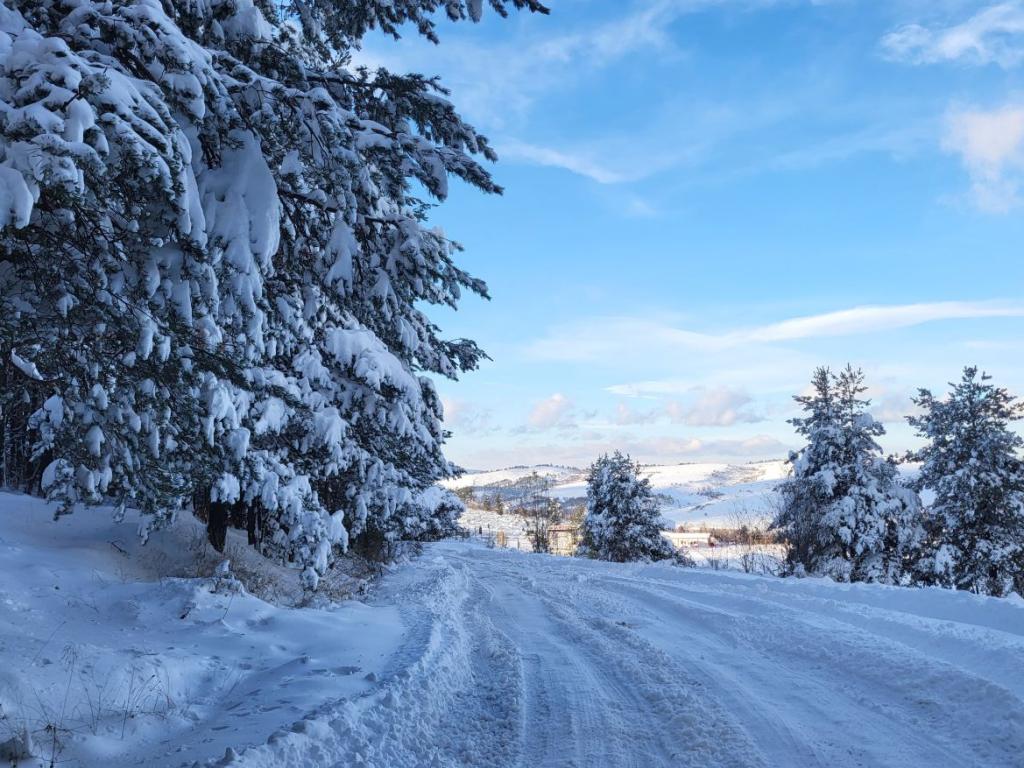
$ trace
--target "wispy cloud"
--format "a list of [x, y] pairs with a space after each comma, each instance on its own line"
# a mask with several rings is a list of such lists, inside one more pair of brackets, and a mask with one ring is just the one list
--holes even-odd
[[663, 355], [682, 350], [720, 351], [747, 345], [881, 332], [939, 321], [1002, 317], [1024, 317], [1024, 302], [964, 301], [949, 301], [900, 305], [864, 306], [833, 312], [795, 318], [751, 328], [715, 333], [692, 331], [655, 319], [620, 317], [593, 318], [551, 331], [548, 335], [529, 344], [525, 351], [531, 358], [570, 361], [610, 359], [630, 355], [637, 350], [657, 349]]
[[819, 337], [827, 337], [880, 332], [943, 320], [986, 318], [991, 317], [1024, 317], [1024, 303], [947, 301], [939, 302], [881, 306], [866, 306], [787, 320], [736, 334], [739, 341], [779, 341]]
[[603, 68], [639, 51], [664, 51], [673, 45], [667, 28], [675, 19], [706, 6], [719, 3], [698, 0], [650, 0], [628, 5], [625, 13], [572, 32], [497, 44], [450, 36], [440, 47], [412, 37], [396, 47], [390, 40], [382, 40], [355, 54], [353, 64], [371, 67], [384, 66], [396, 71], [442, 72], [447, 85], [457, 93], [459, 104], [469, 117], [491, 130], [505, 126], [510, 115], [523, 115], [540, 95], [566, 85], [587, 72]]
[[565, 152], [516, 140], [501, 141], [497, 148], [501, 156], [506, 159], [525, 161], [533, 164], [564, 169], [602, 184], [612, 184], [630, 180], [629, 176], [623, 172], [613, 170], [586, 156], [576, 153]]
[[1009, 104], [992, 110], [976, 109], [956, 109], [949, 114], [943, 145], [946, 150], [959, 156], [971, 179], [971, 200], [980, 209], [991, 212], [1002, 213], [1018, 207], [1021, 203], [1020, 191], [1024, 178], [1024, 105]]
[[[682, 400], [671, 399], [652, 409], [638, 409], [621, 402], [617, 404], [614, 423], [620, 426], [651, 424], [663, 421], [695, 427], [727, 427], [742, 423], [754, 423], [763, 421], [764, 417], [747, 408], [754, 400], [744, 392], [723, 386], [695, 386], [686, 390], [686, 398]], [[610, 387], [611, 392], [620, 389], [616, 394], [631, 394], [629, 384], [621, 387]]]
[[870, 413], [874, 419], [883, 424], [902, 424], [908, 415], [916, 414], [920, 411], [912, 402], [909, 395], [890, 393], [872, 399], [872, 404], [870, 408]]
[[1005, 68], [1015, 67], [1024, 62], [1024, 2], [1012, 0], [990, 5], [962, 22], [948, 26], [930, 28], [917, 24], [903, 25], [882, 38], [882, 49], [889, 59], [919, 64], [927, 64], [957, 61], [981, 65], [993, 63]]
[[[508, 25], [501, 37], [491, 38], [452, 32], [437, 47], [409, 37], [400, 46], [378, 39], [356, 55], [357, 63], [441, 75], [462, 113], [490, 136], [502, 160], [562, 169], [603, 185], [639, 182], [687, 168], [691, 183], [704, 168], [716, 183], [732, 174], [816, 167], [868, 152], [904, 156], [916, 151], [934, 135], [934, 126], [901, 114], [900, 103], [881, 111], [875, 101], [861, 105], [844, 99], [841, 109], [827, 103], [832, 76], [825, 61], [817, 63], [813, 77], [787, 74], [784, 82], [746, 77], [708, 91], [693, 81], [704, 49], [676, 33], [697, 14], [738, 17], [777, 7], [822, 6], [836, 0], [624, 0], [581, 11], [579, 2], [539, 24]], [[663, 93], [643, 104], [632, 100], [629, 92], [580, 104], [576, 91], [599, 87], [615, 95], [627, 84], [622, 73], [642, 65], [648, 78], [681, 81], [679, 94]], [[627, 217], [650, 218], [657, 212], [647, 201], [632, 201], [618, 208]], [[582, 109], [590, 119], [581, 126], [570, 115]], [[620, 118], [624, 109], [636, 115], [627, 129]], [[567, 120], [543, 128], [563, 108]], [[578, 22], [560, 27], [558, 15]]]

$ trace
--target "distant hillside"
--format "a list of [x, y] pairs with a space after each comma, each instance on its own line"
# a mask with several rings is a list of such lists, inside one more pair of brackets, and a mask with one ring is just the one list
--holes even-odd
[[[787, 474], [786, 461], [773, 461], [743, 464], [711, 463], [691, 463], [671, 465], [647, 465], [642, 468], [641, 473], [650, 479], [652, 487], [662, 500], [662, 515], [673, 525], [685, 525], [692, 528], [707, 527], [732, 527], [739, 524], [755, 522], [762, 523], [772, 516], [775, 484]], [[577, 481], [558, 484], [548, 491], [549, 495], [564, 500], [584, 498], [586, 493], [585, 479], [582, 475]]]
[[571, 478], [583, 477], [584, 471], [574, 467], [546, 464], [516, 466], [493, 470], [467, 472], [458, 478], [442, 481], [442, 485], [453, 490], [460, 488], [499, 488], [513, 486], [531, 478], [535, 475], [540, 478], [555, 482], [564, 482]]
[[[772, 515], [775, 485], [788, 472], [785, 460], [739, 464], [717, 463], [692, 463], [642, 466], [642, 473], [650, 479], [652, 487], [662, 500], [662, 514], [673, 526], [682, 524], [692, 528], [707, 527], [732, 527], [740, 523], [763, 522]], [[567, 507], [582, 503], [586, 495], [585, 469], [548, 464], [539, 464], [468, 473], [459, 478], [444, 481], [443, 485], [453, 490], [470, 489], [477, 500], [500, 496], [505, 504], [517, 504], [536, 497], [554, 498]]]

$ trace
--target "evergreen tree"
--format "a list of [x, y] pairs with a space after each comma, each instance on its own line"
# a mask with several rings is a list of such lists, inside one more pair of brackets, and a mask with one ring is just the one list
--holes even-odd
[[[471, 340], [445, 340], [420, 307], [456, 304], [463, 291], [486, 295], [485, 285], [454, 265], [458, 245], [426, 222], [430, 204], [445, 199], [450, 175], [486, 192], [500, 191], [480, 161], [496, 159], [486, 139], [461, 120], [436, 78], [350, 68], [349, 56], [371, 28], [395, 35], [406, 22], [436, 41], [433, 13], [443, 7], [450, 19], [480, 19], [481, 0], [9, 0], [0, 7], [0, 404], [4, 482], [44, 491], [68, 511], [78, 502], [136, 506], [159, 526], [192, 498], [258, 511], [264, 553], [295, 563], [313, 587], [335, 552], [352, 541], [433, 535], [435, 510], [423, 505], [423, 490], [454, 470], [444, 457], [441, 403], [426, 373], [453, 378], [475, 367], [483, 354]], [[490, 0], [503, 16], [509, 7], [547, 12], [537, 0]]]
[[640, 560], [659, 560], [673, 557], [673, 547], [661, 533], [659, 508], [648, 479], [639, 477], [639, 465], [632, 462], [629, 456], [616, 451], [613, 455], [600, 457], [589, 469], [586, 514], [583, 521], [580, 554], [617, 562]]
[[928, 541], [918, 569], [921, 581], [996, 596], [1015, 590], [1024, 596], [1024, 467], [1020, 455], [1024, 440], [1009, 428], [1011, 423], [1024, 417], [1024, 406], [1005, 390], [990, 383], [990, 377], [969, 366], [944, 400], [936, 399], [930, 391], [922, 389], [914, 401], [923, 412], [907, 420], [928, 443], [908, 458], [922, 463], [915, 487], [935, 494], [929, 509]]
[[780, 485], [781, 506], [772, 526], [788, 541], [787, 570], [826, 575], [841, 581], [877, 581], [893, 583], [903, 580], [907, 559], [921, 538], [920, 503], [915, 493], [899, 483], [895, 463], [884, 458], [876, 439], [885, 429], [866, 412], [870, 402], [862, 398], [865, 389], [862, 372], [849, 366], [837, 375], [826, 368], [817, 368], [812, 379], [813, 394], [795, 397], [807, 415], [790, 421], [808, 441], [806, 447], [790, 456], [792, 476]]

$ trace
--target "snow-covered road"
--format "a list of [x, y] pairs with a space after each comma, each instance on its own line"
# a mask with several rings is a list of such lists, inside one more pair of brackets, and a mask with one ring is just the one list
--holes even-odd
[[1020, 766], [1024, 760], [1024, 604], [1019, 600], [997, 600], [939, 591], [839, 585], [815, 580], [784, 580], [660, 566], [626, 566], [492, 550], [469, 544], [445, 543], [431, 546], [422, 559], [390, 576], [380, 600], [397, 602], [411, 631], [377, 688], [364, 697], [336, 705], [228, 762], [250, 766], [528, 766]]

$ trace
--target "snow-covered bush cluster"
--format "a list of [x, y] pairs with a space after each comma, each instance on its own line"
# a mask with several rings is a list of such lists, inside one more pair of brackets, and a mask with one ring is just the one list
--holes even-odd
[[639, 475], [640, 467], [627, 456], [617, 451], [613, 454], [602, 456], [590, 467], [587, 478], [587, 496], [586, 513], [583, 520], [580, 554], [604, 560], [623, 562], [646, 559], [659, 560], [673, 557], [675, 551], [669, 541], [662, 536], [659, 506], [648, 479]]
[[907, 418], [927, 444], [905, 458], [922, 464], [918, 475], [908, 484], [898, 479], [895, 460], [884, 457], [875, 439], [885, 431], [869, 414], [862, 373], [849, 367], [836, 374], [823, 367], [814, 373], [811, 394], [795, 398], [806, 414], [791, 421], [808, 445], [791, 456], [793, 475], [779, 486], [781, 504], [772, 527], [787, 541], [787, 571], [826, 575], [841, 581], [934, 584], [1000, 596], [1014, 590], [1024, 595], [1024, 464], [1018, 454], [1024, 442], [1008, 425], [1024, 416], [1024, 407], [975, 368], [967, 368], [946, 399], [938, 399], [925, 389], [913, 400], [922, 413]]
[[[452, 523], [453, 501], [426, 490], [453, 469], [442, 454], [441, 404], [425, 373], [453, 378], [475, 366], [483, 354], [471, 340], [445, 340], [420, 307], [456, 304], [464, 290], [486, 296], [486, 286], [455, 265], [456, 244], [425, 222], [429, 203], [445, 199], [450, 175], [489, 193], [500, 191], [479, 161], [495, 159], [486, 139], [460, 119], [436, 79], [349, 67], [350, 53], [371, 28], [394, 34], [406, 22], [435, 40], [432, 16], [441, 7], [451, 19], [480, 19], [482, 0], [6, 0], [0, 8], [0, 405], [3, 421], [3, 483], [45, 493], [69, 511], [74, 504], [107, 501], [141, 508], [155, 527], [194, 498], [257, 509], [264, 552], [302, 567], [310, 587], [349, 542], [435, 535]], [[494, 9], [546, 10], [537, 0], [489, 0]]]

